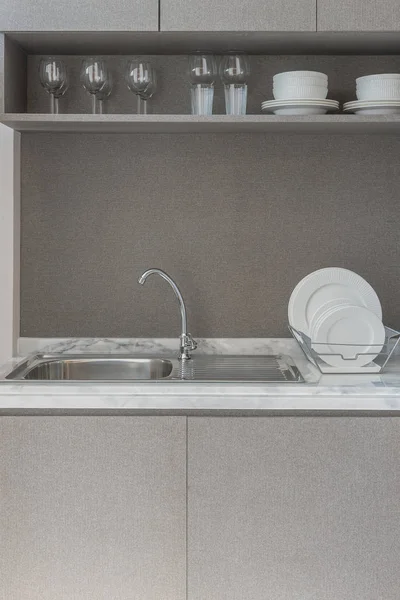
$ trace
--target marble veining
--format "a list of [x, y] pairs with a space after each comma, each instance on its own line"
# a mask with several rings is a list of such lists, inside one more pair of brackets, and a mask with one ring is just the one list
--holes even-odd
[[[20, 338], [18, 344], [18, 354], [22, 357], [34, 352], [71, 353], [120, 353], [164, 355], [174, 353], [178, 354], [179, 344], [178, 338], [56, 338], [52, 339], [46, 338]], [[198, 345], [197, 354], [264, 354], [279, 353], [286, 354], [301, 351], [296, 341], [291, 338], [264, 339], [260, 338], [234, 338], [214, 339], [196, 338]]]
[[226, 414], [270, 413], [277, 414], [299, 414], [304, 412], [333, 413], [400, 413], [400, 357], [393, 358], [384, 374], [378, 375], [321, 375], [317, 369], [307, 361], [297, 343], [292, 338], [270, 339], [199, 339], [198, 354], [287, 354], [293, 359], [305, 379], [304, 384], [220, 383], [167, 382], [157, 381], [136, 383], [132, 382], [109, 383], [105, 382], [25, 382], [5, 381], [4, 376], [24, 357], [31, 353], [43, 352], [68, 354], [87, 353], [116, 353], [158, 355], [175, 354], [178, 349], [178, 339], [111, 339], [107, 338], [73, 339], [39, 339], [21, 338], [18, 345], [19, 357], [13, 358], [0, 368], [0, 412], [4, 414], [19, 414], [67, 411], [90, 414], [100, 411], [130, 411], [134, 413], [155, 412], [188, 414], [222, 412]]

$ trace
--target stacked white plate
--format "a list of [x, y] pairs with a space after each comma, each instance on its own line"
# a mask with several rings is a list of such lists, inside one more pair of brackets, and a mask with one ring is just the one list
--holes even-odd
[[358, 113], [366, 115], [388, 115], [400, 113], [400, 74], [392, 74], [378, 74], [361, 77], [356, 80], [356, 93], [358, 100], [346, 103], [343, 108], [344, 112], [348, 112]]
[[265, 112], [273, 113], [277, 115], [308, 115], [325, 114], [339, 109], [339, 102], [326, 99], [328, 92], [328, 78], [326, 74], [312, 71], [291, 71], [276, 74], [273, 79], [273, 92], [275, 100], [266, 101], [262, 102], [261, 109]]
[[382, 308], [377, 294], [367, 281], [352, 271], [340, 268], [326, 268], [314, 272], [305, 277], [294, 289], [289, 301], [288, 314], [290, 326], [311, 340], [312, 348], [325, 363], [340, 370], [359, 368], [371, 363], [381, 351], [385, 342], [385, 329], [382, 323]]

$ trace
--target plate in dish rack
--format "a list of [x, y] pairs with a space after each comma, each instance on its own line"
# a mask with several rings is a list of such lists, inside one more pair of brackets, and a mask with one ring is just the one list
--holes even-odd
[[362, 367], [372, 362], [382, 350], [385, 339], [385, 329], [380, 318], [368, 309], [360, 306], [342, 305], [328, 311], [323, 315], [313, 329], [312, 347], [328, 365], [335, 367], [346, 367], [350, 360], [353, 367]]
[[400, 114], [400, 101], [393, 100], [387, 101], [381, 100], [383, 101], [356, 101], [348, 102], [343, 105], [343, 113], [351, 113], [369, 115], [396, 115]]
[[316, 100], [312, 99], [294, 99], [292, 100], [276, 100], [266, 101], [261, 104], [262, 111], [268, 113], [273, 113], [277, 115], [320, 115], [325, 114], [328, 112], [335, 112], [339, 110], [339, 102], [334, 100], [326, 100], [320, 99]]
[[382, 307], [376, 292], [367, 281], [357, 274], [349, 270], [341, 268], [324, 268], [309, 274], [298, 283], [291, 294], [288, 307], [288, 316], [289, 324], [297, 330], [310, 337], [310, 325], [316, 311], [323, 305], [335, 299], [347, 298], [351, 304], [367, 308], [382, 320]]

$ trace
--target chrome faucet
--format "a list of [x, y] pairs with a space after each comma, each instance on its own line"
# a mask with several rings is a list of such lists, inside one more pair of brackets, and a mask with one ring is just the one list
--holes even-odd
[[143, 273], [138, 280], [139, 284], [143, 285], [149, 276], [153, 274], [157, 274], [168, 282], [172, 288], [179, 302], [180, 308], [182, 326], [181, 327], [179, 360], [187, 360], [191, 359], [191, 352], [197, 348], [197, 344], [190, 334], [187, 331], [187, 316], [185, 304], [181, 292], [176, 284], [169, 275], [160, 269], [152, 268]]

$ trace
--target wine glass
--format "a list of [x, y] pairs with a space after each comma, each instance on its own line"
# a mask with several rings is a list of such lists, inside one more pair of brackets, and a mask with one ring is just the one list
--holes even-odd
[[62, 60], [51, 57], [47, 57], [40, 60], [39, 73], [41, 85], [50, 95], [50, 110], [51, 114], [59, 114], [59, 108], [58, 99], [65, 94], [68, 88], [68, 78], [65, 64]]
[[103, 114], [104, 110], [104, 101], [111, 95], [113, 83], [112, 85], [112, 77], [110, 72], [109, 74], [109, 78], [105, 85], [103, 87], [101, 91], [96, 95], [98, 102], [98, 112], [99, 114]]
[[81, 81], [83, 86], [92, 97], [92, 114], [96, 114], [99, 112], [98, 107], [98, 100], [100, 109], [102, 110], [102, 102], [111, 92], [111, 77], [106, 63], [103, 59], [96, 57], [91, 57], [82, 61], [81, 74]]
[[137, 114], [147, 114], [147, 101], [152, 97], [156, 90], [157, 85], [156, 72], [150, 63], [132, 59], [128, 64], [126, 74], [126, 82], [129, 89], [137, 95]]
[[192, 115], [212, 115], [214, 91], [214, 85], [217, 73], [216, 61], [214, 56], [209, 54], [204, 54], [199, 52], [189, 56], [189, 74], [191, 85]]
[[246, 114], [247, 98], [247, 80], [250, 74], [250, 67], [248, 57], [243, 54], [231, 53], [223, 57], [220, 66], [220, 76], [224, 86], [225, 92], [226, 114], [235, 115], [241, 115]]

